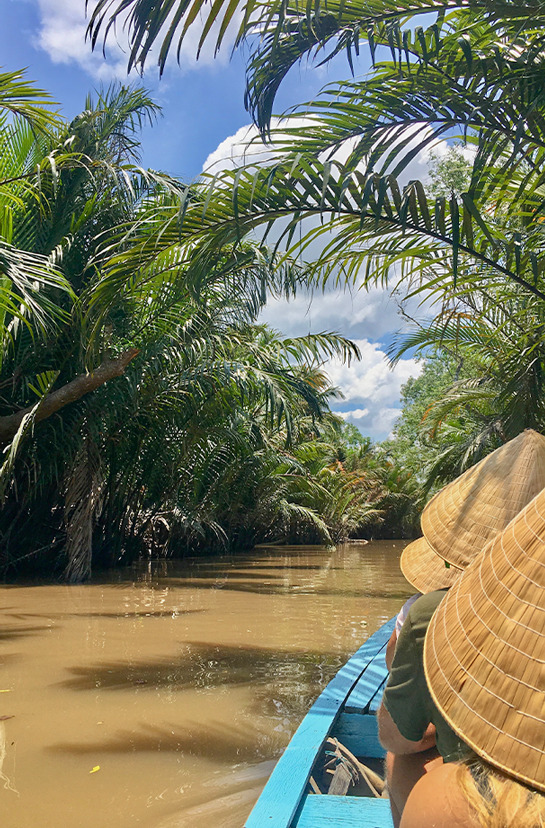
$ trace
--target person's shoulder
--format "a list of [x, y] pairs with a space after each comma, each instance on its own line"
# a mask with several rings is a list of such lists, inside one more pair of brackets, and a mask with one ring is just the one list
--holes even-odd
[[395, 624], [395, 630], [398, 636], [401, 629], [411, 607], [421, 596], [422, 598], [422, 593], [419, 592], [409, 598], [403, 605], [397, 616]]
[[407, 614], [413, 624], [422, 621], [429, 621], [431, 617], [447, 593], [447, 589], [440, 589], [424, 594], [416, 599], [409, 609]]
[[411, 647], [416, 647], [418, 654], [422, 651], [425, 637], [430, 620], [447, 590], [438, 590], [433, 592], [422, 595], [414, 601], [409, 608], [399, 633], [397, 650], [404, 651]]
[[411, 792], [403, 812], [400, 828], [478, 828], [479, 824], [475, 815], [464, 796], [460, 787], [460, 774], [468, 773], [466, 768], [455, 763], [446, 763], [421, 777]]

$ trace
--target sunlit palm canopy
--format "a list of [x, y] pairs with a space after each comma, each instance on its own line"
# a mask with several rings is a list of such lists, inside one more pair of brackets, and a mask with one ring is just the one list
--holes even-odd
[[[236, 45], [247, 39], [250, 43], [248, 105], [262, 128], [268, 123], [277, 89], [291, 67], [306, 55], [325, 61], [345, 50], [351, 67], [362, 41], [367, 41], [373, 60], [381, 44], [388, 49], [399, 68], [420, 62], [434, 64], [445, 49], [454, 52], [448, 35], [456, 28], [456, 49], [468, 60], [470, 72], [474, 61], [488, 60], [488, 71], [501, 73], [505, 59], [501, 42], [506, 40], [518, 43], [511, 59], [540, 60], [545, 12], [544, 2], [475, 0], [462, 4], [450, 1], [416, 0], [391, 4], [388, 0], [307, 2], [283, 0], [225, 0], [207, 4], [199, 0], [99, 0], [86, 4], [91, 13], [88, 32], [94, 47], [102, 34], [105, 42], [118, 22], [126, 31], [130, 44], [128, 68], [143, 67], [153, 46], [159, 43], [158, 65], [162, 72], [171, 50], [176, 49], [178, 55], [191, 26], [199, 30], [198, 53], [208, 39], [219, 50], [229, 25], [237, 32]], [[491, 33], [494, 48], [489, 50]], [[479, 52], [484, 47], [490, 54]], [[458, 79], [454, 72], [449, 79]]]
[[238, 170], [204, 178], [194, 199], [187, 205], [181, 227], [177, 209], [165, 205], [132, 233], [133, 248], [120, 254], [108, 279], [124, 280], [134, 269], [136, 262], [152, 262], [160, 249], [166, 257], [182, 238], [186, 250], [191, 251], [186, 276], [196, 287], [205, 277], [221, 249], [238, 249], [247, 235], [267, 241], [274, 237], [280, 259], [304, 255], [312, 243], [312, 261], [304, 270], [305, 281], [321, 288], [328, 277], [342, 282], [391, 283], [403, 279], [417, 291], [442, 299], [446, 283], [500, 288], [507, 279], [545, 301], [542, 225], [533, 216], [530, 207], [513, 218], [513, 227], [492, 212], [480, 212], [465, 195], [461, 204], [455, 199], [439, 198], [431, 205], [421, 184], [415, 181], [402, 191], [395, 178], [348, 170], [335, 162], [321, 162], [299, 157], [268, 168]]
[[70, 287], [53, 258], [42, 250], [30, 249], [18, 243], [15, 214], [26, 212], [31, 201], [39, 210], [42, 199], [38, 182], [45, 170], [49, 171], [57, 167], [50, 154], [52, 135], [62, 127], [62, 122], [53, 109], [53, 102], [47, 94], [26, 79], [22, 71], [0, 72], [0, 336], [9, 331], [10, 319], [22, 322], [31, 330], [45, 332], [61, 318], [65, 311], [54, 298], [54, 290], [70, 294]]
[[461, 4], [453, 0], [412, 0], [394, 3], [383, 0], [341, 2], [337, 0], [296, 2], [287, 0], [219, 0], [209, 5], [201, 0], [85, 0], [90, 16], [88, 32], [94, 47], [102, 36], [105, 44], [118, 25], [126, 30], [131, 48], [128, 59], [128, 68], [143, 67], [153, 46], [159, 44], [158, 65], [162, 72], [172, 49], [178, 56], [189, 29], [198, 19], [202, 25], [197, 47], [197, 55], [207, 40], [212, 41], [216, 52], [221, 46], [230, 26], [237, 32], [237, 43], [254, 35], [259, 35], [261, 42], [255, 51], [263, 57], [270, 48], [273, 57], [271, 69], [277, 74], [283, 67], [292, 65], [306, 53], [324, 48], [331, 43], [333, 47], [329, 55], [346, 49], [349, 54], [357, 53], [360, 40], [368, 40], [372, 51], [383, 39], [394, 50], [404, 44], [402, 27], [410, 19], [412, 29], [419, 18], [432, 14], [443, 16], [451, 11], [468, 10], [491, 22], [509, 20], [516, 31], [530, 27], [537, 31], [542, 24], [545, 13], [542, 1], [517, 3], [513, 0], [474, 0]]
[[463, 378], [455, 377], [451, 387], [437, 399], [431, 402], [421, 422], [421, 430], [427, 439], [434, 439], [439, 433], [443, 448], [437, 455], [429, 471], [430, 478], [440, 475], [444, 479], [449, 479], [479, 459], [491, 449], [514, 437], [527, 427], [543, 431], [545, 423], [545, 343], [543, 337], [544, 304], [522, 296], [519, 291], [507, 289], [493, 296], [481, 297], [477, 303], [474, 296], [459, 296], [457, 306], [439, 316], [430, 324], [416, 327], [391, 346], [396, 360], [409, 349], [429, 351], [431, 346], [455, 359], [460, 367], [469, 358], [474, 370]]
[[[261, 129], [272, 137], [282, 154], [279, 163], [267, 170], [224, 173], [212, 180], [204, 207], [189, 208], [185, 215], [186, 231], [199, 239], [199, 255], [221, 242], [235, 243], [246, 234], [281, 220], [283, 239], [292, 255], [299, 255], [324, 229], [311, 229], [296, 247], [299, 220], [317, 216], [330, 232], [317, 267], [352, 278], [364, 271], [367, 279], [385, 279], [395, 273], [423, 276], [433, 286], [451, 270], [455, 287], [458, 279], [510, 279], [543, 299], [543, 241], [545, 154], [545, 62], [543, 58], [544, 3], [472, 2], [459, 8], [450, 3], [286, 3], [191, 3], [99, 0], [94, 6], [89, 26], [93, 42], [118, 19], [126, 24], [131, 42], [130, 63], [143, 65], [154, 42], [162, 41], [158, 64], [163, 67], [171, 46], [180, 46], [199, 11], [204, 11], [199, 49], [208, 38], [219, 48], [229, 22], [238, 21], [238, 42], [247, 37], [250, 43], [247, 103]], [[328, 86], [316, 101], [298, 106], [295, 119], [282, 124], [282, 131], [268, 132], [275, 93], [292, 64], [306, 55], [322, 53], [325, 60], [344, 49], [350, 62], [364, 40], [376, 65], [368, 77]], [[461, 198], [431, 200], [417, 180], [404, 187], [397, 179], [420, 151], [457, 136], [476, 146], [471, 185]]]
[[61, 120], [53, 108], [55, 104], [50, 95], [27, 79], [23, 71], [17, 70], [9, 72], [0, 72], [0, 111], [8, 113], [12, 116], [23, 118], [36, 132], [44, 132], [60, 126]]

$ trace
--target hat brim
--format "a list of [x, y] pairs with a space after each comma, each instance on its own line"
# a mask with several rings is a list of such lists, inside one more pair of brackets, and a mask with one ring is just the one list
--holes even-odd
[[418, 592], [425, 593], [440, 589], [451, 587], [461, 574], [461, 570], [449, 564], [435, 552], [423, 536], [411, 543], [403, 550], [400, 560], [400, 567], [404, 576]]

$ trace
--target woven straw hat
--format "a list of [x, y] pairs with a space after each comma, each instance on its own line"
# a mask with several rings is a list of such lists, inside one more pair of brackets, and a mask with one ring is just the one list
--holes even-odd
[[426, 593], [438, 589], [451, 587], [462, 572], [459, 568], [449, 565], [443, 558], [439, 557], [423, 537], [412, 542], [403, 550], [400, 560], [400, 566], [404, 576], [419, 592]]
[[533, 430], [528, 429], [486, 457], [436, 494], [424, 508], [421, 519], [422, 531], [427, 541], [437, 554], [458, 568], [464, 569], [468, 564], [498, 532], [502, 531], [521, 509], [545, 487], [545, 437]]
[[443, 716], [461, 738], [483, 759], [521, 781], [545, 792], [545, 492], [541, 492], [485, 549], [460, 577], [442, 601], [430, 623], [425, 642], [424, 662], [426, 675], [432, 696]]

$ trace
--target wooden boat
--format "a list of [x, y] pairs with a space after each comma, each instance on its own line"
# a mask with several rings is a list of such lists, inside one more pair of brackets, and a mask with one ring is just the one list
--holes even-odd
[[318, 762], [323, 762], [325, 744], [328, 737], [334, 737], [363, 762], [377, 760], [385, 755], [378, 740], [376, 714], [387, 677], [385, 650], [396, 620], [392, 619], [370, 637], [329, 683], [308, 712], [279, 760], [260, 797], [245, 824], [245, 828], [364, 828], [392, 828], [392, 824], [388, 799], [362, 795], [318, 794], [313, 779]]

